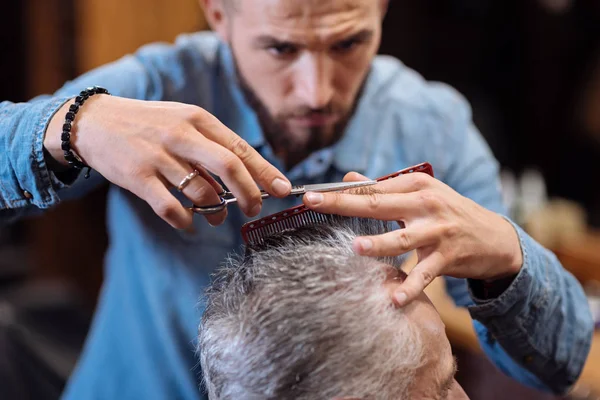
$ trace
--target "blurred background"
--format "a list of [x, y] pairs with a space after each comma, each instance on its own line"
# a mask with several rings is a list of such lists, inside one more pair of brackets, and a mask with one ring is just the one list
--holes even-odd
[[[565, 266], [584, 284], [592, 306], [597, 309], [600, 277], [600, 0], [392, 0], [385, 23], [381, 53], [394, 55], [429, 79], [447, 82], [462, 92], [472, 105], [474, 119], [503, 167], [503, 192], [512, 217], [523, 225], [534, 237], [557, 254]], [[105, 190], [100, 190], [79, 201], [66, 203], [43, 216], [0, 229], [0, 399], [57, 399], [75, 363], [88, 328], [102, 281], [102, 261], [107, 242], [104, 224]], [[136, 50], [142, 44], [155, 41], [172, 41], [178, 34], [207, 28], [196, 0], [3, 0], [0, 15], [0, 100], [25, 101], [42, 93], [50, 93], [75, 76]], [[459, 379], [472, 399], [554, 399], [524, 388], [504, 377], [483, 358], [466, 321], [461, 325], [447, 323], [450, 336], [459, 359]], [[597, 336], [581, 380], [570, 399], [600, 398], [600, 344]], [[452, 317], [457, 310], [439, 304], [444, 320], [461, 321]]]

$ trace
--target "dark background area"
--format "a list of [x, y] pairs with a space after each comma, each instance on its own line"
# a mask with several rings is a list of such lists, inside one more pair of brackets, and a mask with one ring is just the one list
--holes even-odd
[[420, 1], [392, 1], [385, 24], [381, 52], [394, 55], [428, 79], [449, 83], [466, 96], [473, 108], [474, 120], [490, 144], [502, 166], [518, 173], [528, 166], [538, 167], [546, 179], [550, 195], [572, 199], [584, 205], [590, 214], [590, 223], [600, 227], [600, 142], [578, 116], [586, 87], [600, 66], [600, 2], [593, 0], [576, 0], [567, 12], [555, 14], [543, 8], [537, 1], [509, 0], [424, 0]]
[[[471, 102], [475, 121], [504, 168], [519, 173], [528, 167], [536, 167], [544, 174], [550, 195], [570, 199], [586, 207], [591, 227], [600, 228], [600, 133], [581, 116], [590, 82], [600, 75], [600, 0], [577, 0], [564, 12], [552, 12], [534, 0], [392, 0], [385, 22], [381, 53], [394, 55], [429, 80], [443, 81], [457, 88]], [[76, 359], [87, 329], [102, 280], [102, 260], [107, 241], [104, 225], [105, 190], [98, 190], [82, 200], [62, 205], [45, 216], [0, 229], [0, 355], [0, 398], [56, 398]], [[81, 25], [88, 24], [75, 0], [11, 0], [3, 2], [0, 14], [0, 100], [25, 101], [36, 95], [53, 91], [63, 82], [86, 70], [91, 63], [80, 62], [86, 51]], [[464, 353], [460, 379], [474, 399], [492, 399], [483, 394], [482, 381], [489, 391], [502, 386], [504, 396], [543, 399], [497, 375], [485, 360]], [[118, 3], [114, 12], [129, 18], [127, 5]], [[107, 17], [104, 24], [116, 26], [119, 22]], [[15, 388], [8, 394], [2, 391], [6, 387]]]

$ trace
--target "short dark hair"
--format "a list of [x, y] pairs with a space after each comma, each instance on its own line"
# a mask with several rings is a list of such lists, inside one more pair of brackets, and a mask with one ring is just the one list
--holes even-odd
[[206, 296], [206, 308], [199, 331], [199, 350], [205, 385], [211, 400], [248, 399], [330, 399], [337, 396], [351, 396], [365, 398], [406, 398], [415, 370], [422, 364], [422, 348], [418, 333], [405, 318], [403, 311], [393, 308], [388, 294], [382, 288], [389, 268], [400, 266], [400, 260], [396, 258], [377, 259], [357, 256], [352, 251], [352, 239], [359, 235], [383, 233], [390, 229], [387, 224], [379, 221], [338, 217], [330, 223], [293, 230], [271, 237], [262, 244], [248, 247], [244, 255], [231, 258], [216, 274]]

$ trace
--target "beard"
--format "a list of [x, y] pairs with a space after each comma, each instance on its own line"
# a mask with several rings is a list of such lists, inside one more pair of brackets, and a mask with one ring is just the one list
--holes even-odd
[[[306, 106], [300, 106], [293, 110], [276, 115], [272, 115], [242, 74], [237, 65], [235, 57], [232, 58], [239, 86], [246, 101], [256, 114], [264, 136], [276, 155], [281, 159], [288, 170], [306, 158], [315, 151], [331, 146], [340, 140], [354, 112], [363, 89], [366, 77], [363, 81], [351, 107], [346, 108], [330, 103], [324, 107], [317, 109]], [[332, 125], [301, 128], [300, 132], [290, 130], [286, 124], [286, 120], [293, 118], [313, 117], [320, 116], [324, 117], [339, 116], [338, 120]]]

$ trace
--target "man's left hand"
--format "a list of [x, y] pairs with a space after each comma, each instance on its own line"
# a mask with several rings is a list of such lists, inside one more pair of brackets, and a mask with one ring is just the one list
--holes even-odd
[[[522, 267], [523, 260], [517, 233], [511, 224], [501, 216], [482, 207], [473, 201], [461, 195], [440, 181], [423, 173], [414, 173], [396, 177], [372, 186], [372, 193], [361, 195], [343, 192], [331, 193], [307, 193], [303, 200], [307, 206], [318, 212], [399, 222], [404, 224], [406, 228], [379, 235], [355, 238], [354, 249], [357, 254], [368, 256], [396, 256], [413, 250], [417, 250], [418, 262], [395, 295], [396, 302], [402, 305], [414, 300], [435, 277], [442, 275], [483, 280], [495, 280], [516, 275]], [[343, 180], [362, 180], [368, 178], [356, 173], [349, 173]]]

